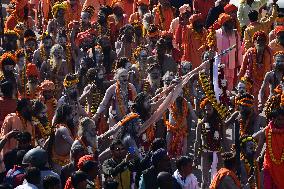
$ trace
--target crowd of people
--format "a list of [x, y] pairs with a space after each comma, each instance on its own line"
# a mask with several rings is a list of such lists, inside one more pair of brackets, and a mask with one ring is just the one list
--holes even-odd
[[2, 7], [0, 18], [1, 28], [0, 69], [0, 189], [84, 189], [88, 188], [123, 189], [284, 189], [284, 181], [284, 17], [275, 0], [271, 4], [266, 0], [241, 0], [238, 7], [227, 0], [194, 0], [190, 1], [152, 0], [40, 0], [12, 0]]

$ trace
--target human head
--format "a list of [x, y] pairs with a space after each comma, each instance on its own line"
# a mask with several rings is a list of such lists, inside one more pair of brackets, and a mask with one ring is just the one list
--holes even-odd
[[233, 20], [231, 16], [225, 13], [223, 13], [219, 15], [218, 22], [220, 25], [221, 26], [222, 26], [226, 33], [227, 32], [232, 32], [234, 28], [234, 24]]
[[149, 25], [149, 26], [147, 30], [147, 35], [151, 44], [155, 46], [157, 42], [159, 39], [159, 30], [157, 26], [153, 24]]
[[67, 42], [67, 37], [66, 32], [64, 29], [63, 31], [59, 31], [57, 34], [56, 39], [56, 43], [61, 46], [64, 47], [65, 47]]
[[1, 57], [0, 64], [1, 66], [1, 70], [5, 73], [3, 74], [8, 73], [13, 73], [16, 62], [16, 60], [15, 56], [11, 53], [7, 52], [8, 53], [4, 53]]
[[234, 19], [238, 18], [237, 17], [237, 15], [238, 7], [233, 4], [228, 4], [224, 7], [224, 11], [227, 15], [228, 14]]
[[90, 180], [94, 180], [97, 176], [99, 171], [98, 170], [98, 166], [97, 162], [96, 162], [92, 160], [87, 160], [89, 161], [86, 161], [83, 163], [81, 168], [79, 169], [82, 171], [86, 173], [87, 173], [88, 177]]
[[29, 83], [35, 85], [39, 84], [38, 83], [39, 77], [39, 72], [35, 64], [29, 63], [26, 67], [26, 74], [28, 82]]
[[36, 167], [28, 167], [26, 170], [25, 178], [27, 182], [31, 184], [38, 185], [40, 184], [41, 175], [40, 170]]
[[240, 114], [245, 117], [248, 117], [253, 111], [254, 101], [254, 97], [252, 95], [245, 93], [247, 94], [244, 94], [239, 97], [237, 102], [239, 106]]
[[192, 70], [192, 63], [187, 61], [182, 61], [181, 64], [181, 71], [182, 75], [185, 75]]
[[147, 48], [143, 48], [143, 47], [139, 49], [139, 53], [137, 57], [136, 57], [139, 63], [140, 64], [144, 64], [148, 61], [147, 60], [149, 53]]
[[46, 166], [48, 158], [48, 154], [47, 153], [44, 149], [38, 148], [34, 148], [30, 150], [25, 154], [22, 164], [24, 165], [28, 165], [31, 166], [36, 167], [42, 170]]
[[56, 125], [57, 124], [66, 124], [69, 126], [67, 127], [72, 127], [74, 123], [73, 122], [72, 111], [72, 107], [70, 105], [66, 104], [63, 104], [56, 109], [54, 124]]
[[116, 69], [121, 68], [123, 68], [127, 70], [128, 72], [130, 70], [131, 66], [131, 64], [128, 58], [126, 57], [123, 57], [119, 58], [116, 62]]
[[54, 94], [55, 86], [53, 82], [48, 80], [44, 80], [40, 85], [40, 89], [41, 93], [44, 98], [44, 100], [49, 100], [53, 98], [54, 96]]
[[237, 88], [238, 94], [242, 95], [246, 93], [247, 91], [246, 90], [246, 86], [244, 82], [240, 81], [237, 86]]
[[168, 172], [160, 172], [157, 177], [157, 184], [158, 182], [159, 189], [167, 189], [174, 188], [174, 179], [170, 173]]
[[263, 51], [265, 48], [267, 44], [266, 45], [267, 41], [267, 36], [265, 32], [263, 31], [258, 31], [254, 33], [253, 38], [254, 45], [257, 50]]
[[36, 50], [37, 46], [37, 39], [36, 35], [33, 30], [29, 29], [27, 29], [24, 33], [24, 48], [27, 49], [29, 48], [33, 50], [34, 51]]
[[192, 10], [189, 4], [185, 4], [183, 5], [179, 8], [180, 18], [180, 20], [181, 18], [184, 24], [188, 24], [189, 19], [192, 14], [192, 13], [191, 9]]
[[161, 77], [160, 79], [161, 75], [160, 70], [160, 66], [156, 63], [152, 64], [148, 67], [147, 73], [148, 72], [149, 79], [153, 81], [160, 81]]
[[41, 37], [43, 46], [45, 47], [43, 48], [50, 49], [51, 49], [52, 45], [53, 45], [52, 38], [48, 33], [43, 33]]
[[281, 52], [276, 52], [274, 55], [275, 66], [275, 70], [284, 72], [284, 51], [279, 51]]
[[154, 152], [153, 153], [151, 160], [152, 164], [158, 172], [159, 171], [171, 171], [171, 168], [170, 159], [167, 154], [167, 151], [165, 149], [161, 148], [156, 151]]
[[163, 77], [162, 79], [164, 83], [164, 86], [169, 86], [175, 77], [174, 73], [172, 72], [167, 71]]
[[203, 31], [204, 24], [202, 20], [202, 16], [199, 12], [199, 14], [195, 14], [191, 15], [191, 17], [189, 19], [189, 23], [192, 24], [193, 29], [197, 32], [200, 33]]
[[201, 101], [200, 106], [200, 107], [203, 111], [204, 109], [205, 118], [207, 118], [207, 119], [213, 116], [214, 114], [214, 109], [211, 103], [208, 98], [205, 98]]
[[45, 176], [43, 179], [43, 189], [56, 189], [60, 188], [60, 179], [59, 179], [56, 177], [52, 175], [47, 175], [49, 176]]
[[74, 165], [77, 165], [80, 158], [84, 156], [85, 154], [86, 156], [86, 151], [83, 146], [79, 145], [72, 145], [71, 149], [70, 150], [70, 158], [73, 163], [74, 161]]
[[87, 6], [86, 9], [85, 7], [81, 13], [81, 19], [83, 23], [90, 23], [91, 19], [94, 14], [95, 10], [93, 6]]
[[52, 13], [55, 19], [56, 18], [60, 18], [60, 19], [64, 18], [67, 7], [66, 4], [58, 2], [54, 4], [52, 8]]
[[42, 103], [42, 102], [38, 100], [34, 100], [33, 102], [32, 100], [32, 113], [34, 117], [38, 118], [41, 122], [41, 123], [45, 123], [44, 124], [48, 122], [47, 113], [47, 109], [46, 105]]
[[140, 93], [139, 93], [136, 97], [134, 101], [134, 104], [132, 106], [133, 111], [139, 114], [141, 119], [142, 119], [146, 118], [149, 114], [149, 113], [151, 106], [151, 100], [150, 98], [146, 93], [142, 92]]
[[170, 6], [170, 4], [169, 0], [158, 0], [159, 3], [163, 6]]
[[4, 97], [11, 98], [13, 97], [14, 89], [14, 88], [13, 84], [9, 81], [5, 81], [1, 83], [1, 91]]
[[63, 83], [65, 90], [66, 95], [73, 100], [77, 100], [79, 92], [78, 93], [78, 88], [77, 86], [79, 82], [79, 80], [76, 74], [74, 74], [70, 73], [66, 75]]
[[137, 1], [138, 11], [139, 15], [142, 16], [148, 12], [149, 10], [148, 11], [149, 2], [146, 0], [139, 0]]
[[176, 164], [176, 166], [179, 172], [182, 176], [186, 177], [192, 173], [192, 164], [193, 162], [191, 158], [187, 156], [181, 156], [181, 157], [177, 159]]
[[113, 12], [113, 14], [120, 19], [124, 18], [123, 17], [124, 12], [123, 7], [123, 6], [122, 2], [118, 2], [116, 3], [112, 6], [113, 10], [112, 8]]
[[18, 40], [20, 36], [13, 30], [6, 30], [5, 32], [4, 30], [4, 35], [3, 46], [5, 49], [5, 50], [9, 51], [13, 51], [17, 50], [17, 46]]
[[257, 143], [255, 139], [251, 136], [246, 135], [241, 138], [240, 139], [241, 152], [247, 156], [249, 156], [253, 157], [254, 153], [255, 154]]
[[32, 141], [32, 137], [30, 133], [26, 131], [22, 132], [21, 132], [16, 136], [17, 142], [18, 140], [17, 148], [20, 149], [25, 150], [30, 149]]
[[64, 50], [62, 46], [58, 44], [54, 44], [56, 45], [53, 45], [50, 51], [50, 55], [51, 59], [57, 59], [55, 60], [61, 59], [63, 58], [63, 54]]
[[75, 189], [83, 189], [87, 188], [87, 183], [88, 175], [82, 171], [77, 171], [71, 175], [71, 181], [74, 188]]
[[252, 22], [256, 22], [258, 19], [258, 13], [259, 15], [258, 11], [254, 10], [251, 10], [250, 12], [249, 10], [248, 17], [251, 23]]
[[91, 119], [87, 117], [83, 117], [85, 118], [81, 118], [79, 123], [78, 134], [77, 132], [78, 137], [82, 137], [83, 138], [93, 147], [95, 147], [97, 143], [96, 127], [95, 122]]
[[33, 120], [32, 119], [31, 103], [29, 99], [26, 99], [24, 98], [19, 100], [18, 99], [16, 111], [22, 116], [23, 116], [23, 118], [29, 121]]
[[128, 42], [132, 42], [134, 35], [134, 28], [131, 24], [127, 24], [125, 25], [120, 29], [120, 33], [123, 35], [125, 35], [125, 40]]
[[117, 69], [115, 76], [116, 77], [114, 77], [119, 84], [126, 85], [128, 82], [128, 74], [127, 70], [123, 68], [118, 68], [120, 69]]
[[113, 158], [117, 160], [123, 160], [121, 159], [125, 158], [127, 152], [121, 140], [116, 140], [112, 142], [110, 146], [111, 153]]
[[166, 52], [167, 48], [166, 47], [166, 43], [165, 39], [161, 38], [157, 41], [156, 45], [156, 49], [158, 57], [159, 55], [163, 56]]
[[278, 26], [274, 29], [275, 31], [276, 36], [279, 43], [283, 46], [284, 46], [284, 25], [280, 26]]
[[230, 152], [226, 152], [222, 154], [222, 156], [224, 163], [224, 167], [230, 170], [235, 171], [237, 160], [235, 154], [236, 153]]
[[153, 24], [154, 22], [154, 18], [152, 14], [150, 13], [146, 13], [143, 17], [142, 21], [143, 27], [147, 30], [149, 30], [149, 26]]
[[276, 108], [278, 109], [274, 109], [271, 114], [272, 120], [275, 126], [275, 127], [283, 129], [281, 128], [284, 128], [284, 109], [282, 108]]

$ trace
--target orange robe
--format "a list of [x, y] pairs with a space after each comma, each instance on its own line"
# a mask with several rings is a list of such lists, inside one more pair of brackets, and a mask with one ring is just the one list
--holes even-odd
[[240, 188], [241, 188], [241, 184], [238, 178], [235, 173], [225, 168], [221, 168], [217, 173], [213, 179], [209, 188], [212, 189], [218, 189], [219, 185], [222, 181], [222, 179], [226, 176], [230, 176], [233, 180], [234, 181], [236, 186]]
[[52, 123], [52, 120], [54, 116], [56, 108], [57, 102], [58, 101], [54, 98], [49, 100], [48, 100], [43, 103], [46, 105], [47, 109], [47, 114], [49, 122]]
[[23, 14], [16, 14], [15, 12], [13, 13], [8, 17], [6, 22], [5, 25], [5, 29], [13, 30], [18, 23], [20, 22], [24, 22], [28, 29], [30, 29], [34, 26], [34, 22], [32, 18], [32, 17], [29, 16], [27, 21], [25, 21], [22, 19], [21, 19], [23, 16]]
[[154, 24], [161, 27], [159, 28], [164, 31], [168, 31], [170, 28], [171, 23], [172, 21], [175, 17], [174, 13], [174, 8], [172, 7], [162, 7], [160, 4], [156, 6], [153, 11], [154, 13]]
[[64, 1], [64, 4], [68, 5], [67, 6], [67, 8], [65, 16], [66, 23], [68, 24], [73, 21], [75, 20], [76, 21], [80, 21], [81, 15], [82, 7], [79, 0], [77, 0], [77, 5], [75, 7], [71, 8], [71, 6], [69, 2], [70, 1]]
[[271, 70], [273, 65], [273, 56], [270, 48], [268, 47], [267, 47], [264, 52], [262, 63], [260, 65], [256, 65], [256, 50], [255, 48], [251, 48], [245, 53], [239, 74], [238, 78], [240, 79], [242, 77], [247, 73], [250, 78], [252, 79], [253, 83], [252, 94], [255, 98], [255, 105], [257, 105], [258, 101], [258, 96], [265, 74]]
[[284, 161], [281, 162], [283, 163], [277, 164], [272, 161], [269, 150], [269, 137], [270, 129], [272, 129], [271, 136], [271, 142], [272, 152], [276, 160], [280, 160], [281, 156], [284, 152], [284, 129], [276, 129], [271, 122], [268, 127], [265, 129], [266, 141], [266, 151], [264, 159], [264, 164], [263, 162], [264, 169], [268, 170], [272, 178], [273, 182], [277, 187], [279, 189], [280, 189], [284, 188], [284, 181], [283, 177], [284, 173]]
[[277, 39], [272, 40], [269, 44], [270, 49], [271, 48], [273, 56], [276, 52], [280, 51], [284, 51], [284, 46], [283, 46], [280, 44], [279, 44]]
[[[27, 131], [32, 135], [32, 139], [34, 139], [34, 129], [30, 121], [24, 122], [24, 121], [22, 122], [19, 116], [15, 113], [11, 113], [6, 116], [1, 129], [1, 135], [2, 137], [11, 131], [15, 129], [19, 130], [20, 131]], [[17, 140], [13, 138], [9, 140], [8, 140], [3, 149], [1, 153], [4, 154], [11, 150], [15, 148], [17, 144]]]
[[199, 66], [202, 62], [202, 55], [205, 50], [206, 49], [200, 48], [203, 45], [206, 38], [206, 32], [205, 28], [201, 34], [200, 34], [195, 31], [192, 27], [192, 25], [186, 26], [182, 26], [180, 25], [177, 31], [176, 35], [178, 43], [180, 43], [183, 51], [183, 55], [182, 60], [184, 61], [188, 61], [192, 62], [193, 69]]

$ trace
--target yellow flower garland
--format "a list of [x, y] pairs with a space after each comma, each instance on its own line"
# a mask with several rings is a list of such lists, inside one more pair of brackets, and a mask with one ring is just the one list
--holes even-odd
[[268, 145], [267, 143], [268, 147], [268, 152], [272, 161], [277, 165], [279, 165], [283, 163], [284, 161], [284, 150], [282, 150], [282, 152], [280, 160], [277, 160], [274, 155], [273, 153], [272, 146], [272, 129], [269, 129], [268, 134]]

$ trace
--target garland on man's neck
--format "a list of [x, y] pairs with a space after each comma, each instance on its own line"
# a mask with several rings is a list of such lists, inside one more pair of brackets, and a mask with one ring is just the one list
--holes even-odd
[[216, 99], [215, 94], [208, 79], [208, 77], [205, 72], [199, 72], [199, 80], [204, 91], [206, 95], [213, 107], [218, 113], [219, 114], [221, 119], [224, 119], [228, 117], [230, 112], [227, 109], [223, 104], [219, 104]]

